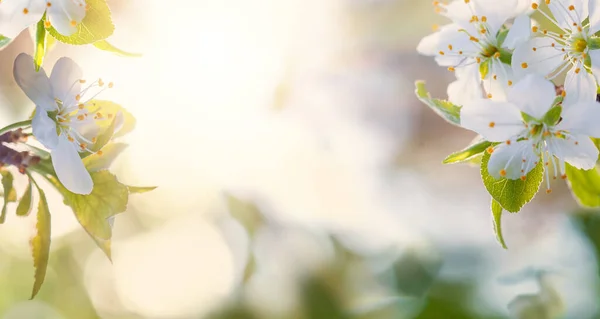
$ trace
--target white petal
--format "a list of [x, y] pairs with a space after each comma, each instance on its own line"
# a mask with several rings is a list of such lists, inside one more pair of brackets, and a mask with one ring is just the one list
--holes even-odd
[[[423, 38], [417, 46], [417, 51], [424, 55], [435, 56], [437, 63], [442, 66], [456, 66], [464, 62], [465, 58], [470, 57], [480, 51], [480, 50], [465, 32], [459, 31], [461, 27], [456, 24], [449, 24], [440, 28], [440, 30]], [[459, 51], [468, 52], [473, 55], [462, 54], [464, 55], [459, 54]]]
[[595, 167], [599, 152], [595, 145], [588, 136], [579, 135], [574, 137], [574, 139], [560, 139], [556, 138], [552, 139], [553, 148], [557, 157], [577, 168], [587, 170]]
[[568, 72], [565, 80], [564, 89], [566, 93], [563, 103], [565, 108], [571, 105], [576, 104], [579, 102], [588, 102], [596, 100], [596, 80], [593, 75], [589, 73], [581, 65], [579, 73], [576, 73], [574, 68]]
[[67, 57], [62, 57], [57, 61], [52, 70], [50, 81], [54, 96], [61, 100], [65, 106], [71, 106], [77, 104], [76, 97], [81, 91], [81, 83], [79, 82], [82, 78], [82, 72], [79, 66], [71, 59]]
[[591, 68], [592, 72], [595, 77], [597, 82], [600, 83], [600, 49], [595, 49], [597, 50], [589, 50], [588, 53], [589, 56], [591, 61]]
[[571, 105], [564, 105], [562, 113], [562, 121], [557, 125], [557, 129], [561, 130], [565, 130], [574, 134], [582, 134], [594, 137], [600, 137], [600, 103], [593, 101], [584, 101], [577, 104]]
[[[577, 23], [580, 27], [585, 18], [588, 16], [588, 5], [587, 0], [552, 0], [549, 5], [549, 7], [556, 21], [562, 28], [567, 30], [576, 29], [573, 25], [573, 23]], [[574, 8], [574, 10], [567, 9], [572, 5]]]
[[35, 71], [33, 58], [25, 53], [20, 53], [15, 60], [13, 71], [15, 81], [28, 97], [38, 106], [49, 111], [57, 109], [57, 105], [53, 97], [49, 79], [43, 69], [37, 72]]
[[32, 120], [32, 128], [33, 134], [37, 140], [43, 144], [46, 148], [51, 149], [55, 148], [58, 143], [58, 137], [56, 129], [56, 123], [51, 119], [47, 115], [47, 111], [37, 106], [35, 114]]
[[503, 63], [497, 60], [493, 60], [493, 61], [490, 65], [489, 71], [486, 77], [483, 81], [483, 85], [486, 93], [490, 96], [492, 100], [501, 101], [507, 101], [507, 93], [512, 85], [515, 81], [512, 70], [511, 66]]
[[66, 135], [62, 134], [58, 139], [57, 146], [51, 151], [51, 155], [53, 166], [57, 174], [59, 181], [70, 191], [77, 194], [81, 194], [85, 195], [90, 194], [93, 188], [93, 182], [89, 173], [86, 169], [74, 144], [68, 141]]
[[503, 24], [509, 19], [514, 17], [515, 9], [517, 2], [516, 0], [504, 0], [500, 1], [496, 0], [478, 0], [467, 3], [464, 1], [455, 1], [445, 6], [446, 10], [443, 14], [466, 29], [471, 34], [475, 34], [473, 26], [474, 24], [470, 22], [472, 16], [475, 15], [479, 17], [484, 16], [486, 17], [486, 27], [494, 37]]
[[531, 21], [528, 15], [519, 15], [515, 20], [513, 24], [510, 29], [508, 34], [502, 46], [513, 50], [516, 46], [525, 42], [531, 37]]
[[[552, 73], [565, 63], [563, 57], [566, 55], [560, 50], [562, 47], [552, 39], [547, 37], [538, 37], [529, 40], [517, 46], [512, 57], [512, 65], [515, 75], [520, 78], [530, 73], [535, 73], [546, 76]], [[554, 42], [555, 47], [551, 47]]]
[[461, 110], [461, 126], [468, 129], [476, 132], [482, 135], [486, 140], [494, 142], [503, 142], [512, 138], [526, 129], [522, 121], [520, 111], [512, 104], [505, 102], [496, 102], [486, 99], [477, 99], [464, 104]]
[[592, 34], [596, 33], [596, 32], [600, 31], [600, 3], [598, 3], [598, 0], [589, 0], [589, 18], [590, 28], [589, 33]]
[[478, 99], [483, 97], [483, 92], [481, 87], [479, 71], [479, 66], [475, 64], [456, 69], [457, 80], [449, 84], [447, 90], [448, 96], [448, 100], [457, 105], [463, 105], [474, 99]]
[[512, 86], [508, 94], [508, 100], [519, 108], [523, 112], [538, 119], [541, 119], [551, 107], [556, 97], [556, 90], [554, 84], [543, 77], [535, 74], [530, 74]]
[[526, 175], [535, 167], [535, 162], [539, 161], [539, 157], [533, 152], [533, 148], [530, 143], [526, 141], [516, 142], [512, 141], [511, 144], [504, 143], [497, 146], [491, 155], [488, 164], [488, 173], [497, 179], [504, 177], [508, 179], [518, 179]]
[[74, 33], [77, 29], [76, 25], [82, 21], [86, 13], [86, 3], [82, 0], [53, 0], [51, 5], [47, 10], [47, 18], [55, 29], [61, 34], [69, 36]]
[[23, 30], [39, 21], [42, 17], [46, 9], [46, 1], [24, 1], [8, 0], [0, 2], [0, 34], [10, 38], [14, 38]]

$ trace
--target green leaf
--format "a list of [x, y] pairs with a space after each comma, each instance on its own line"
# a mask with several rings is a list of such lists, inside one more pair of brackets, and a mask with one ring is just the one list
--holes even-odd
[[94, 187], [91, 194], [87, 195], [81, 195], [70, 192], [54, 177], [50, 177], [50, 179], [64, 197], [64, 203], [71, 207], [78, 221], [89, 234], [93, 237], [105, 240], [110, 239], [112, 234], [111, 226], [108, 219], [112, 216], [125, 211], [128, 203], [128, 191], [127, 186], [119, 182], [115, 176], [105, 169], [101, 171], [91, 172]]
[[[116, 124], [116, 119], [117, 118], [113, 117], [108, 127], [101, 128], [100, 134], [97, 136], [96, 141], [93, 145], [89, 146], [90, 151], [94, 153], [86, 152], [79, 153], [80, 157], [84, 159], [90, 156], [99, 151], [108, 143], [109, 143], [113, 136]], [[97, 154], [95, 155], [102, 156]]]
[[35, 279], [31, 299], [33, 299], [40, 289], [44, 281], [49, 257], [51, 226], [51, 218], [46, 198], [44, 192], [38, 187], [40, 198], [38, 206], [36, 230], [36, 235], [32, 238], [30, 243], [31, 245], [35, 271], [34, 277]]
[[122, 124], [120, 128], [116, 127], [117, 130], [114, 134], [113, 138], [121, 137], [132, 131], [135, 127], [136, 121], [135, 117], [124, 108], [118, 104], [110, 101], [102, 100], [92, 100], [91, 103], [92, 105], [90, 109], [90, 113], [95, 113], [99, 111], [104, 116], [100, 119], [95, 122], [102, 128], [106, 128], [110, 126], [112, 121], [113, 117], [116, 117], [117, 113], [121, 113]]
[[427, 105], [443, 118], [450, 123], [456, 125], [460, 125], [460, 106], [455, 105], [448, 101], [436, 99], [431, 98], [428, 92], [425, 87], [425, 83], [422, 81], [418, 81], [414, 84], [416, 85], [416, 90], [415, 92], [420, 101], [421, 101]]
[[127, 187], [129, 194], [136, 194], [149, 192], [157, 188], [156, 186], [145, 187], [127, 186]]
[[37, 24], [36, 28], [34, 58], [35, 70], [38, 71], [42, 65], [46, 52], [46, 44], [47, 46], [46, 36], [47, 32], [44, 26], [45, 18], [45, 13], [44, 16]]
[[526, 175], [525, 181], [520, 179], [514, 180], [510, 180], [505, 178], [497, 179], [490, 175], [487, 168], [490, 156], [489, 152], [484, 152], [481, 164], [481, 174], [484, 185], [492, 197], [506, 210], [510, 212], [516, 213], [527, 203], [533, 198], [539, 189], [542, 181], [544, 168], [541, 162]]
[[128, 146], [127, 144], [123, 143], [109, 143], [102, 148], [102, 154], [91, 154], [83, 159], [83, 162], [88, 171], [96, 171], [106, 169], [108, 169], [112, 163]]
[[542, 120], [546, 125], [552, 126], [556, 125], [561, 117], [562, 110], [561, 106], [558, 105], [553, 107], [545, 114], [543, 119]]
[[117, 54], [117, 55], [125, 57], [141, 57], [142, 55], [143, 54], [136, 53], [132, 53], [124, 51], [116, 47], [105, 40], [96, 41], [93, 45], [99, 49]]
[[7, 46], [11, 43], [13, 39], [8, 38], [4, 36], [0, 35], [0, 50], [4, 49]]
[[491, 209], [493, 216], [493, 224], [496, 237], [498, 241], [504, 249], [507, 249], [503, 236], [502, 229], [501, 221], [501, 217], [503, 210], [502, 206], [496, 200], [492, 199], [491, 204]]
[[2, 184], [4, 191], [4, 201], [2, 209], [0, 216], [0, 224], [4, 223], [6, 216], [7, 206], [9, 202], [16, 202], [17, 195], [13, 185], [14, 178], [11, 172], [6, 170], [0, 170], [0, 174], [2, 177]]
[[449, 155], [443, 162], [445, 164], [458, 163], [467, 162], [483, 152], [492, 145], [492, 142], [486, 141], [483, 141], [473, 144], [462, 150]]
[[32, 209], [33, 204], [33, 200], [32, 191], [33, 185], [30, 180], [23, 196], [21, 198], [17, 207], [16, 211], [16, 215], [19, 216], [28, 216], [30, 213]]
[[111, 12], [105, 0], [86, 0], [86, 5], [88, 5], [84, 19], [77, 26], [77, 30], [74, 34], [67, 36], [58, 33], [54, 27], [50, 27], [48, 30], [51, 35], [59, 41], [68, 44], [77, 45], [90, 44], [107, 38], [114, 33], [114, 26], [111, 17]]
[[580, 170], [566, 163], [566, 172], [570, 189], [576, 199], [581, 206], [588, 207], [600, 207], [600, 174], [596, 168], [588, 170]]

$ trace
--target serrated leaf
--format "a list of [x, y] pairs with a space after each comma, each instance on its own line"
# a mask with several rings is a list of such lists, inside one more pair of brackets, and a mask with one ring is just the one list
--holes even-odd
[[106, 169], [108, 169], [113, 162], [128, 146], [127, 144], [123, 143], [109, 143], [102, 148], [102, 155], [96, 154], [91, 154], [83, 159], [83, 162], [88, 171], [96, 171]]
[[58, 41], [69, 44], [76, 45], [90, 44], [107, 38], [114, 33], [114, 26], [111, 17], [111, 12], [108, 5], [105, 0], [86, 0], [86, 5], [88, 5], [84, 19], [77, 26], [77, 30], [74, 34], [67, 36], [58, 33], [54, 27], [51, 27], [46, 30]]
[[105, 40], [101, 40], [94, 43], [92, 44], [99, 49], [116, 54], [120, 56], [127, 57], [140, 57], [143, 55], [138, 53], [133, 53], [127, 52], [116, 47]]
[[544, 168], [541, 162], [526, 175], [525, 181], [520, 179], [514, 180], [510, 180], [505, 178], [497, 179], [490, 175], [487, 168], [490, 156], [489, 152], [484, 152], [481, 164], [481, 174], [484, 185], [492, 197], [506, 210], [510, 212], [516, 213], [527, 203], [533, 198], [539, 189], [542, 181]]
[[572, 193], [580, 205], [586, 207], [600, 207], [600, 174], [597, 168], [589, 170], [580, 170], [566, 163], [566, 172], [568, 183]]
[[467, 162], [479, 155], [492, 145], [492, 142], [486, 141], [482, 141], [477, 143], [473, 144], [466, 148], [462, 150], [449, 155], [443, 162], [445, 164], [458, 163]]
[[64, 198], [64, 203], [71, 207], [78, 221], [89, 234], [93, 237], [104, 240], [110, 239], [112, 234], [111, 226], [108, 218], [117, 214], [125, 211], [128, 203], [128, 191], [127, 186], [119, 182], [115, 176], [106, 170], [90, 172], [94, 185], [91, 195], [84, 195], [76, 194], [69, 191], [53, 177], [50, 178]]
[[136, 194], [149, 192], [157, 188], [156, 186], [145, 187], [127, 186], [128, 190], [130, 194]]
[[16, 215], [19, 216], [28, 216], [30, 213], [32, 209], [33, 204], [33, 200], [32, 191], [33, 185], [30, 180], [23, 196], [21, 198], [17, 207], [16, 211]]
[[501, 217], [503, 210], [502, 206], [496, 200], [492, 199], [491, 202], [491, 209], [493, 217], [493, 224], [496, 237], [498, 241], [504, 249], [507, 249], [503, 236], [502, 229], [501, 221]]
[[44, 26], [44, 17], [37, 23], [36, 30], [35, 42], [34, 51], [34, 62], [35, 70], [38, 71], [42, 65], [46, 52], [46, 30]]
[[14, 189], [13, 184], [14, 178], [11, 172], [6, 170], [0, 170], [0, 174], [2, 177], [2, 184], [4, 192], [4, 201], [2, 209], [0, 216], [0, 224], [4, 222], [6, 218], [7, 206], [9, 202], [15, 202], [17, 198], [16, 190]]
[[436, 99], [431, 98], [428, 92], [425, 87], [425, 83], [422, 81], [417, 81], [415, 84], [416, 88], [415, 92], [419, 100], [427, 105], [439, 115], [447, 121], [452, 124], [459, 126], [460, 124], [460, 106], [455, 105], [448, 101]]
[[33, 299], [40, 289], [44, 281], [49, 257], [51, 229], [51, 218], [46, 198], [44, 192], [38, 188], [40, 197], [38, 207], [36, 229], [36, 234], [31, 240], [30, 245], [31, 243], [35, 272], [34, 277], [35, 279], [31, 299]]

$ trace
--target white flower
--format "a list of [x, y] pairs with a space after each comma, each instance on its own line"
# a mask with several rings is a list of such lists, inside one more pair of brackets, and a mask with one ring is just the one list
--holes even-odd
[[541, 161], [546, 167], [547, 192], [550, 192], [548, 165], [554, 164], [554, 179], [558, 176], [558, 169], [562, 178], [566, 178], [565, 171], [565, 162], [579, 169], [591, 169], [595, 167], [599, 152], [590, 137], [600, 137], [600, 103], [582, 97], [578, 99], [572, 97], [567, 103], [563, 102], [561, 114], [560, 107], [553, 105], [556, 97], [555, 86], [540, 75], [530, 74], [513, 86], [508, 92], [508, 100], [504, 102], [493, 101], [485, 99], [478, 99], [464, 105], [461, 110], [461, 125], [482, 135], [486, 140], [500, 143], [488, 149], [491, 156], [487, 167], [490, 174], [496, 178], [521, 179], [525, 180], [527, 174]]
[[68, 36], [72, 34], [77, 30], [76, 26], [82, 21], [86, 13], [86, 4], [85, 0], [5, 0], [0, 2], [0, 35], [10, 38], [14, 38], [23, 30], [41, 20], [46, 13], [45, 26], [48, 27], [53, 26], [60, 34]]
[[[55, 65], [49, 78], [42, 68], [39, 72], [35, 71], [32, 57], [23, 53], [16, 58], [13, 71], [16, 82], [24, 92], [36, 105], [36, 110], [32, 123], [33, 134], [50, 152], [54, 169], [60, 181], [69, 191], [80, 194], [89, 194], [93, 187], [93, 182], [80, 157], [79, 152], [92, 152], [88, 146], [95, 143], [98, 127], [95, 121], [103, 116], [96, 110], [90, 115], [89, 104], [81, 99], [92, 87], [105, 86], [101, 79], [82, 90], [82, 71], [74, 61], [66, 57], [59, 59]], [[108, 87], [113, 86], [110, 82]]]
[[[437, 11], [451, 19], [453, 23], [443, 26], [436, 32], [422, 39], [417, 48], [421, 54], [434, 56], [438, 64], [442, 66], [447, 66], [450, 71], [456, 71], [458, 81], [450, 85], [448, 92], [450, 101], [462, 105], [473, 98], [478, 98], [482, 96], [481, 84], [483, 84], [488, 98], [503, 99], [505, 90], [515, 81], [510, 63], [512, 51], [518, 44], [527, 40], [530, 35], [530, 20], [528, 16], [518, 14], [524, 11], [524, 0], [474, 0], [470, 1], [458, 0], [446, 5], [436, 1]], [[507, 35], [504, 23], [515, 17], [514, 22]]]
[[561, 31], [558, 33], [535, 26], [531, 30], [538, 36], [529, 40], [516, 48], [513, 55], [513, 71], [517, 74], [537, 73], [551, 79], [568, 70], [565, 81], [565, 90], [569, 93], [583, 94], [591, 98], [596, 95], [596, 80], [600, 75], [600, 39], [594, 35], [600, 28], [600, 7], [597, 0], [586, 1], [582, 0], [552, 0], [547, 2], [552, 15], [548, 15], [535, 3], [531, 6], [551, 21]]

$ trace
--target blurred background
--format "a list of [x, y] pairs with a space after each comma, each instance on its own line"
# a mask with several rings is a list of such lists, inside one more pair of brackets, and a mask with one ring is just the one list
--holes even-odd
[[[445, 156], [469, 144], [475, 134], [449, 125], [414, 98], [414, 81], [423, 78], [434, 96], [442, 98], [453, 75], [414, 51], [420, 39], [446, 20], [435, 14], [430, 0], [189, 0], [185, 1], [109, 0], [117, 32], [108, 40], [124, 50], [143, 53], [143, 58], [121, 58], [88, 46], [74, 47], [57, 44], [44, 62], [47, 72], [59, 57], [68, 55], [80, 63], [86, 77], [115, 82], [115, 87], [98, 97], [122, 104], [138, 118], [137, 129], [123, 140], [131, 145], [111, 168], [125, 184], [159, 186], [154, 192], [131, 196], [127, 211], [116, 217], [113, 235], [113, 263], [97, 248], [56, 193], [49, 194], [52, 217], [52, 244], [48, 274], [38, 297], [29, 302], [34, 273], [28, 245], [36, 217], [19, 218], [11, 214], [0, 228], [0, 318], [516, 318], [600, 318], [597, 256], [600, 251], [600, 216], [594, 211], [579, 211], [563, 182], [554, 182], [552, 195], [540, 194], [518, 214], [504, 214], [503, 228], [508, 250], [496, 243], [490, 210], [490, 199], [480, 180], [478, 168], [462, 164], [442, 166]], [[33, 41], [26, 31], [0, 55], [0, 127], [26, 118], [34, 107], [12, 80], [12, 63], [19, 52], [33, 53]], [[17, 180], [20, 195], [26, 182]]]

